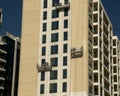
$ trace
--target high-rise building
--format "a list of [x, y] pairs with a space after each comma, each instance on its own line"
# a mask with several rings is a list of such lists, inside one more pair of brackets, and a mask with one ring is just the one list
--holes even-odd
[[[5, 69], [5, 65], [6, 61], [5, 58], [6, 54], [5, 47], [6, 43], [2, 41], [2, 39], [0, 36], [0, 96], [4, 95], [3, 94], [4, 87], [4, 83], [5, 77], [4, 79]], [[0, 7], [0, 26], [1, 28], [2, 20], [2, 10]]]
[[18, 85], [19, 69], [19, 62], [20, 56], [19, 58], [20, 54], [20, 38], [13, 35], [9, 33], [6, 33], [6, 35], [0, 37], [1, 38], [0, 41], [0, 96], [17, 96], [18, 89]]
[[[113, 81], [112, 71], [113, 67], [112, 61], [113, 59], [113, 30], [112, 25], [102, 4], [101, 0], [24, 0], [23, 3], [22, 31], [21, 57], [20, 67], [18, 96], [113, 96]], [[119, 96], [118, 94], [114, 96]]]
[[112, 63], [113, 61], [112, 65], [113, 63], [112, 67], [113, 71], [112, 70], [113, 81], [112, 79], [113, 83], [113, 96], [119, 96], [120, 94], [120, 42], [117, 36], [113, 36], [113, 58]]
[[5, 74], [5, 66], [6, 62], [5, 57], [7, 53], [5, 50], [5, 47], [6, 43], [1, 40], [1, 37], [0, 39], [0, 96], [3, 96], [4, 88]]

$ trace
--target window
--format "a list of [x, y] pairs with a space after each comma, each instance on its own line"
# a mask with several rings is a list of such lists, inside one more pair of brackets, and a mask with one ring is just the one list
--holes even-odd
[[56, 30], [59, 29], [59, 22], [58, 21], [54, 21], [53, 23], [52, 21], [52, 30]]
[[66, 66], [67, 64], [67, 56], [64, 56], [63, 59], [63, 66]]
[[47, 11], [44, 11], [43, 14], [43, 20], [46, 20], [47, 18]]
[[116, 40], [114, 38], [113, 42], [113, 46], [116, 46]]
[[59, 4], [59, 0], [52, 0], [52, 6], [54, 6]]
[[114, 91], [117, 92], [117, 85], [114, 85]]
[[50, 88], [49, 92], [52, 93], [57, 93], [57, 83], [51, 83], [50, 86], [49, 90]]
[[68, 32], [64, 32], [64, 38], [63, 36], [64, 40], [64, 41], [68, 40]]
[[98, 56], [98, 49], [94, 49], [94, 58], [97, 58]]
[[93, 7], [94, 11], [96, 11], [98, 10], [98, 2], [95, 2], [94, 5], [94, 9]]
[[46, 55], [46, 47], [42, 47], [42, 56]]
[[43, 23], [43, 31], [47, 31], [47, 23]]
[[56, 56], [55, 58], [51, 58], [51, 63], [52, 67], [54, 67], [58, 66], [58, 58]]
[[98, 34], [98, 26], [96, 24], [94, 27], [94, 34]]
[[64, 9], [64, 16], [68, 16], [68, 9]]
[[98, 73], [94, 73], [94, 82], [98, 82]]
[[67, 83], [65, 82], [63, 82], [62, 87], [62, 92], [67, 92]]
[[117, 82], [117, 75], [114, 75], [114, 82]]
[[113, 57], [113, 64], [116, 64], [117, 63], [116, 58], [117, 57]]
[[63, 69], [63, 79], [66, 79], [67, 77], [67, 69]]
[[64, 28], [68, 28], [68, 20], [64, 20]]
[[98, 14], [94, 14], [93, 16], [94, 20], [93, 22], [95, 23], [98, 22]]
[[115, 66], [113, 66], [113, 73], [117, 73], [117, 67]]
[[42, 59], [41, 62], [41, 64], [45, 64], [46, 60], [45, 62], [45, 59]]
[[50, 80], [56, 80], [57, 78], [57, 70], [52, 70], [54, 71], [50, 71]]
[[98, 61], [96, 61], [98, 60], [94, 61], [94, 70], [98, 70]]
[[94, 87], [94, 95], [98, 95], [98, 86], [96, 84]]
[[59, 16], [59, 10], [52, 10], [52, 18], [58, 18]]
[[59, 37], [58, 34], [59, 33], [54, 33], [52, 34], [51, 35], [51, 42], [57, 42]]
[[98, 44], [98, 37], [94, 37], [94, 46], [97, 46]]
[[41, 84], [40, 87], [40, 94], [44, 94], [44, 84]]
[[63, 47], [63, 53], [67, 53], [67, 44], [64, 44]]
[[41, 72], [41, 81], [44, 81], [45, 79], [45, 72]]
[[42, 43], [46, 43], [46, 35], [42, 35]]
[[51, 54], [58, 54], [58, 45], [54, 45], [52, 46], [51, 47]]
[[116, 48], [113, 48], [113, 55], [116, 55]]
[[43, 3], [43, 8], [47, 8], [47, 0], [43, 0], [45, 1], [43, 2], [44, 4]]
[[64, 0], [64, 3], [67, 4], [68, 2], [68, 0]]

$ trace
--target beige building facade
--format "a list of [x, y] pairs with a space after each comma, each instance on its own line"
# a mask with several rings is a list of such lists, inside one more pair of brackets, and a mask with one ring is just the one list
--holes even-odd
[[[108, 17], [100, 0], [41, 0], [24, 0], [23, 3], [22, 29], [21, 49], [21, 53], [19, 81], [18, 96], [112, 96], [112, 74], [111, 70], [112, 64], [111, 58], [112, 60], [112, 26], [110, 21]], [[115, 95], [118, 96], [120, 95]]]

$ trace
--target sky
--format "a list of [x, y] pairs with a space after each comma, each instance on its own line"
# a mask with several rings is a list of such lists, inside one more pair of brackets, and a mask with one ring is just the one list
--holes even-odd
[[[22, 0], [0, 0], [0, 7], [2, 8], [3, 12], [3, 20], [2, 27], [0, 29], [0, 35], [3, 34], [5, 34], [5, 32], [9, 32], [17, 36], [20, 36], [21, 32], [21, 27], [22, 11]], [[119, 11], [120, 7], [120, 0], [114, 0], [116, 1], [110, 0], [102, 0], [102, 2], [107, 13], [113, 25], [113, 31], [114, 29], [113, 33], [114, 35], [118, 35], [120, 39], [120, 9]]]
[[20, 36], [21, 32], [21, 26], [22, 12], [22, 0], [0, 0], [0, 8], [2, 8], [3, 14], [3, 20], [2, 25], [0, 29], [0, 35], [2, 35], [6, 33], [7, 32], [11, 33], [17, 36]]
[[120, 39], [120, 0], [113, 0], [115, 1], [111, 0], [102, 0], [102, 2], [107, 13], [110, 19], [113, 26], [113, 34], [119, 36]]

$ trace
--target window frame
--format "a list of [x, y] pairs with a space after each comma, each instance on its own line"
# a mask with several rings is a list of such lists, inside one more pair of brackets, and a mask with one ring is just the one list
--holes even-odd
[[42, 44], [45, 44], [46, 42], [47, 35], [46, 37], [46, 35], [42, 35]]
[[62, 85], [62, 92], [67, 92], [67, 82], [63, 82]]
[[51, 55], [58, 54], [58, 45], [52, 45], [51, 48]]
[[64, 35], [63, 40], [66, 41], [68, 40], [68, 33], [69, 32], [65, 31], [63, 37]]
[[50, 83], [49, 88], [49, 93], [57, 93], [57, 83]]
[[58, 57], [54, 57], [50, 59], [52, 67], [57, 67], [58, 65]]
[[51, 22], [51, 30], [58, 30], [59, 28], [59, 21], [55, 21]]
[[52, 19], [60, 17], [59, 16], [59, 10], [52, 10]]
[[44, 94], [45, 90], [45, 88], [44, 84], [41, 84], [40, 87], [40, 94]]
[[47, 8], [48, 2], [48, 0], [43, 0], [43, 8]]
[[44, 81], [45, 79], [45, 72], [41, 72], [41, 79], [39, 80]]
[[46, 46], [42, 47], [42, 56], [45, 56], [46, 54], [46, 47], [44, 47]]
[[57, 33], [52, 33], [51, 36], [51, 42], [58, 42], [59, 38], [59, 34]]
[[44, 11], [43, 14], [43, 20], [47, 20], [47, 11]]
[[63, 79], [67, 79], [67, 69], [63, 69]]
[[68, 59], [67, 56], [63, 56], [63, 66], [67, 66]]
[[52, 70], [54, 71], [50, 71], [50, 80], [57, 80], [58, 76], [58, 71], [56, 70]]
[[64, 22], [64, 28], [68, 28], [68, 19], [65, 19]]
[[43, 23], [43, 32], [47, 31], [47, 23]]
[[63, 44], [63, 53], [67, 53], [68, 51], [68, 44]]

